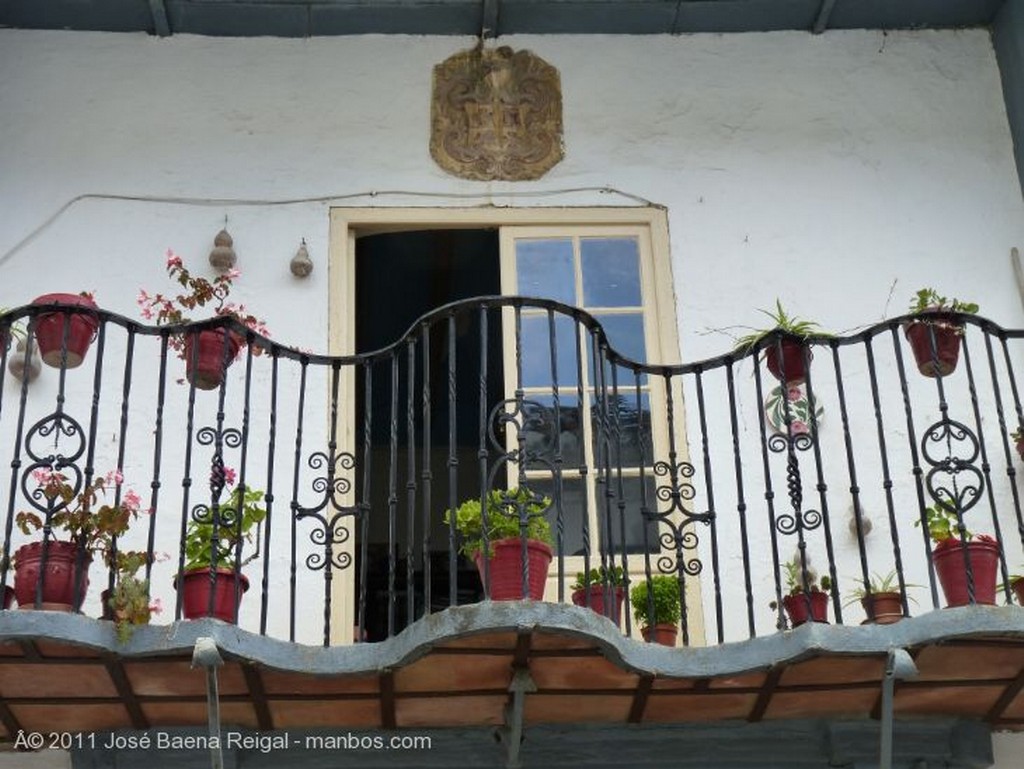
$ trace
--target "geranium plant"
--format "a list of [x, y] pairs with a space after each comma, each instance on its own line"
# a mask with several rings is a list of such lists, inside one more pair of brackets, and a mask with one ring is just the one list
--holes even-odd
[[[228, 301], [234, 281], [240, 274], [238, 270], [232, 268], [211, 280], [193, 275], [184, 265], [180, 256], [168, 249], [166, 266], [170, 277], [179, 283], [185, 291], [173, 296], [160, 293], [151, 294], [141, 288], [137, 301], [144, 319], [156, 321], [157, 325], [181, 325], [192, 321], [187, 313], [210, 305], [213, 317], [230, 317], [245, 327], [265, 337], [270, 336], [265, 322], [249, 312], [245, 306]], [[186, 363], [186, 378], [200, 389], [215, 389], [221, 385], [226, 368], [238, 355], [244, 341], [239, 334], [229, 329], [218, 328], [177, 333], [169, 338], [168, 343]], [[263, 349], [255, 345], [252, 349], [254, 355], [260, 355]]]
[[[53, 510], [48, 522], [52, 528], [64, 531], [68, 539], [89, 553], [109, 558], [114, 539], [123, 535], [140, 512], [141, 498], [134, 490], [126, 489], [118, 502], [113, 504], [102, 501], [111, 489], [119, 490], [123, 483], [123, 477], [120, 470], [114, 470], [95, 478], [76, 493], [65, 474], [57, 470], [40, 468], [31, 473], [38, 486], [32, 496], [45, 499], [47, 507]], [[22, 533], [30, 535], [43, 529], [46, 520], [39, 512], [23, 511], [16, 514], [15, 521]]]

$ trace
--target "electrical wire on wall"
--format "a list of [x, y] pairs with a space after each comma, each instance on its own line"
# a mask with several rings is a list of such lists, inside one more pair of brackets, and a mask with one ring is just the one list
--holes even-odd
[[[0, 257], [0, 267], [50, 227], [67, 211], [75, 205], [85, 200], [166, 204], [202, 207], [273, 207], [320, 203], [327, 204], [362, 198], [374, 199], [387, 196], [458, 200], [480, 200], [486, 198], [539, 198], [581, 193], [596, 193], [621, 197], [640, 207], [663, 207], [641, 196], [606, 186], [600, 187], [587, 186], [549, 190], [496, 193], [449, 193], [395, 190], [375, 190], [353, 193], [306, 197], [274, 199], [218, 198], [172, 196], [157, 196], [87, 193], [76, 196], [66, 202]], [[478, 205], [497, 207], [494, 203], [485, 202]]]

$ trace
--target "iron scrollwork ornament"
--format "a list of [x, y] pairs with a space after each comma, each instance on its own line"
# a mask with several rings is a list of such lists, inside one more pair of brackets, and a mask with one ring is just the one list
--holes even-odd
[[977, 504], [984, 489], [984, 477], [975, 464], [980, 454], [980, 443], [972, 431], [965, 425], [954, 420], [944, 418], [926, 429], [921, 440], [921, 454], [931, 469], [926, 473], [925, 482], [929, 494], [936, 503], [949, 510], [957, 510], [962, 514]]
[[343, 570], [352, 565], [352, 554], [338, 548], [349, 541], [352, 535], [351, 528], [346, 523], [346, 519], [362, 520], [366, 512], [365, 506], [361, 504], [347, 506], [342, 503], [342, 498], [352, 490], [352, 483], [347, 474], [356, 469], [356, 461], [351, 453], [343, 452], [330, 455], [323, 452], [316, 452], [309, 457], [308, 464], [312, 470], [324, 470], [327, 474], [314, 478], [311, 487], [313, 491], [323, 496], [316, 505], [309, 507], [295, 507], [295, 520], [311, 518], [319, 524], [310, 531], [309, 538], [312, 543], [323, 549], [312, 552], [306, 559], [307, 568], [314, 571], [325, 569]]

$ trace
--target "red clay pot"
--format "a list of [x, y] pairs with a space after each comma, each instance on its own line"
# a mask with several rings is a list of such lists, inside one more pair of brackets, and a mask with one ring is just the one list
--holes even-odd
[[[76, 543], [51, 539], [47, 548], [46, 570], [43, 575], [42, 595], [40, 609], [59, 611], [72, 611], [76, 603], [74, 594], [75, 576], [79, 549]], [[29, 543], [19, 547], [14, 556], [14, 593], [20, 608], [27, 609], [35, 608], [36, 590], [43, 558], [43, 541]], [[78, 607], [83, 603], [89, 585], [88, 570], [91, 563], [91, 554], [86, 554], [83, 559], [79, 583]]]
[[[99, 319], [93, 314], [67, 313], [43, 313], [37, 317], [34, 328], [34, 334], [43, 362], [52, 367], [60, 367], [64, 360], [67, 368], [75, 368], [81, 365], [99, 326]], [[54, 304], [95, 309], [97, 306], [93, 300], [77, 294], [54, 293], [37, 297], [31, 304], [38, 305], [50, 305]], [[64, 353], [65, 326], [67, 326], [66, 357]]]
[[861, 598], [861, 603], [867, 616], [864, 624], [890, 624], [900, 621], [904, 616], [901, 596], [900, 592], [878, 592]]
[[676, 624], [672, 623], [658, 623], [652, 628], [646, 626], [641, 629], [644, 640], [649, 642], [653, 641], [659, 644], [671, 647], [675, 647], [678, 633], [678, 628]]
[[[820, 591], [814, 591], [807, 595], [802, 593], [795, 595], [788, 595], [783, 597], [783, 604], [790, 619], [791, 627], [796, 627], [810, 621], [822, 623], [827, 623], [828, 594]], [[808, 613], [808, 596], [810, 601], [810, 613]]]
[[186, 379], [198, 389], [213, 390], [220, 386], [227, 368], [234, 360], [241, 346], [241, 339], [233, 332], [222, 329], [212, 329], [188, 334], [185, 338], [184, 351], [186, 366]]
[[[797, 385], [804, 382], [806, 378], [806, 366], [813, 357], [811, 350], [801, 343], [790, 340], [781, 340], [782, 355], [780, 360], [778, 343], [771, 343], [765, 350], [765, 363], [770, 373], [782, 382], [784, 369], [787, 385]], [[805, 365], [804, 352], [806, 348], [806, 363]]]
[[[187, 619], [194, 619], [211, 616], [229, 623], [236, 623], [235, 578], [234, 570], [226, 568], [217, 568], [212, 588], [213, 596], [213, 612], [209, 615], [211, 587], [210, 568], [205, 567], [186, 571], [174, 580], [174, 587], [182, 593], [182, 614]], [[238, 574], [239, 593], [237, 597], [239, 606], [243, 595], [248, 589], [250, 583], [244, 574]]]
[[[963, 606], [969, 603], [967, 587], [966, 566], [962, 545], [958, 539], [951, 539], [939, 544], [932, 552], [932, 561], [947, 601], [947, 607]], [[997, 543], [983, 540], [971, 540], [967, 545], [973, 577], [974, 586], [975, 604], [995, 605], [996, 579], [1000, 550]]]
[[[941, 313], [929, 313], [929, 321], [913, 322], [905, 324], [904, 333], [910, 344], [919, 372], [923, 375], [931, 378], [946, 376], [954, 371], [958, 362], [962, 331], [962, 327], [956, 324], [951, 316]], [[935, 346], [935, 355], [933, 356], [930, 330], [934, 330]]]
[[[618, 626], [621, 622], [621, 611], [624, 600], [625, 590], [621, 585], [608, 588], [599, 583], [589, 585], [589, 590], [580, 589], [573, 592], [571, 598], [574, 605], [582, 607], [588, 606], [593, 611], [608, 618]], [[614, 602], [612, 607], [605, 607], [605, 593], [607, 588], [614, 592]]]
[[[495, 600], [522, 600], [522, 575], [521, 540], [517, 537], [496, 540], [491, 543], [494, 553], [489, 560], [490, 586], [490, 599]], [[552, 557], [552, 549], [542, 541], [527, 540], [527, 561], [529, 569], [528, 598], [535, 600], [543, 600], [548, 570]], [[479, 552], [473, 557], [483, 582], [484, 576], [484, 562]]]

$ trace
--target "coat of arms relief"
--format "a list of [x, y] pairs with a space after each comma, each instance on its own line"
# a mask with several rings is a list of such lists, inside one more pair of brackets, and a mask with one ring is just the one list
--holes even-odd
[[458, 177], [482, 181], [499, 180], [522, 181], [540, 178], [563, 158], [562, 106], [559, 74], [555, 68], [529, 51], [514, 51], [508, 47], [486, 50], [479, 46], [452, 56], [434, 67], [430, 149], [432, 157], [444, 170]]

